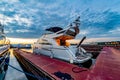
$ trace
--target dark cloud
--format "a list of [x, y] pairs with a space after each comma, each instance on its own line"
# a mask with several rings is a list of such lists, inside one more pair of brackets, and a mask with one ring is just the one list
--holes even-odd
[[81, 22], [81, 29], [84, 30], [85, 29], [89, 31], [88, 37], [89, 36], [94, 37], [92, 36], [96, 37], [100, 37], [101, 35], [105, 35], [106, 37], [109, 36], [109, 37], [112, 36], [119, 36], [117, 35], [111, 35], [113, 34], [109, 35], [108, 35], [110, 30], [116, 29], [115, 28], [120, 26], [120, 13], [118, 12], [113, 11], [109, 9], [107, 10], [106, 10], [102, 12], [96, 12], [92, 11], [94, 12], [87, 10], [85, 10], [84, 15], [81, 17], [84, 17], [82, 21]]
[[[78, 38], [81, 36], [85, 35], [89, 37], [99, 37], [106, 36], [111, 37], [109, 36], [116, 37], [117, 35], [115, 33], [116, 28], [120, 26], [120, 13], [119, 9], [117, 9], [119, 3], [118, 3], [119, 1], [115, 0], [117, 1], [110, 2], [103, 0], [99, 1], [93, 0], [74, 0], [76, 1], [70, 0], [28, 0], [12, 0], [11, 2], [7, 2], [10, 0], [2, 0], [0, 3], [0, 10], [1, 8], [0, 14], [5, 16], [5, 30], [7, 31], [6, 35], [9, 37], [32, 38], [37, 38], [44, 32], [43, 30], [49, 27], [56, 26], [64, 27], [64, 28], [71, 22], [79, 15], [81, 16], [81, 27], [80, 25], [81, 32]], [[115, 32], [113, 33], [110, 36], [110, 32]], [[0, 19], [4, 19], [2, 18], [4, 17], [0, 16]], [[2, 9], [4, 8], [5, 10]]]

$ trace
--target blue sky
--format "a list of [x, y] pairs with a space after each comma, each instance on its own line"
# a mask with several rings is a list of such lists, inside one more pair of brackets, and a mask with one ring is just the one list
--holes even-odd
[[52, 26], [59, 26], [64, 28], [71, 22], [79, 15], [81, 16], [81, 24], [79, 28], [80, 28], [80, 34], [76, 37], [79, 38], [80, 38], [86, 35], [89, 38], [102, 38], [107, 37], [112, 38], [116, 38], [116, 37], [120, 39], [120, 0], [0, 0], [0, 20], [5, 26], [5, 32], [7, 36], [7, 37], [16, 38], [39, 38], [40, 36], [44, 31], [44, 29], [48, 28]]

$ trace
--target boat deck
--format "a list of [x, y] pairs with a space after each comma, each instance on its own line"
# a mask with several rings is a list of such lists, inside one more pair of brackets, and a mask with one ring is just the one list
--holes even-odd
[[67, 63], [68, 62], [64, 62], [56, 59], [53, 59], [49, 57], [41, 55], [40, 56], [38, 55], [32, 54], [32, 53], [19, 50], [15, 50], [16, 53], [20, 55], [18, 56], [21, 56], [27, 60], [28, 60], [28, 62], [32, 63], [34, 65], [47, 76], [48, 76], [52, 79], [58, 80], [62, 80], [60, 78], [56, 77], [54, 73], [61, 71], [59, 72], [64, 73], [66, 73], [70, 75], [74, 80], [81, 80], [85, 79], [86, 75], [87, 74], [89, 70], [85, 68], [81, 68], [75, 65]]
[[[48, 76], [52, 79], [60, 80], [60, 78], [56, 77], [54, 74], [54, 73], [59, 71], [63, 73], [67, 73], [67, 74], [71, 75], [72, 78], [74, 78], [74, 80], [120, 80], [120, 51], [113, 48], [108, 47], [104, 47], [100, 53], [100, 54], [97, 58], [96, 62], [95, 63], [90, 69], [82, 68], [79, 67], [75, 65], [55, 59], [45, 56], [41, 55], [36, 55], [32, 53], [23, 51], [21, 50], [14, 50], [16, 55], [20, 57], [19, 60], [23, 59], [29, 63], [31, 65], [37, 68], [37, 71], [42, 71], [42, 73], [43, 73], [47, 76]], [[23, 63], [26, 64], [26, 63], [27, 62]], [[22, 62], [24, 62], [23, 60]]]

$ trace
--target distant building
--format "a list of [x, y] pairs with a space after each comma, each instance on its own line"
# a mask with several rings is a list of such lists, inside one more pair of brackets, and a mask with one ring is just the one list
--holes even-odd
[[120, 41], [111, 41], [109, 42], [97, 42], [98, 45], [120, 45]]

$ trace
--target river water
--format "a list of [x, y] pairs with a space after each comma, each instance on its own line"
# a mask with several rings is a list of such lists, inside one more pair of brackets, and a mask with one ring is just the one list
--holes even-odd
[[[10, 58], [9, 65], [11, 66], [8, 66], [8, 69], [6, 73], [5, 78], [4, 80], [28, 80], [24, 73], [22, 73], [19, 71], [13, 68], [14, 67], [20, 70], [23, 71], [17, 60], [13, 54], [13, 49], [8, 50], [10, 51]], [[13, 67], [11, 67], [12, 65]]]

